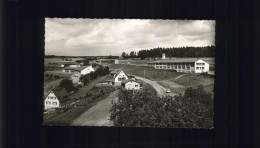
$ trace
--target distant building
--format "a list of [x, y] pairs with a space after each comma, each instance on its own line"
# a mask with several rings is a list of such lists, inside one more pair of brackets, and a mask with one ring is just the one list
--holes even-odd
[[78, 73], [71, 75], [70, 79], [72, 80], [73, 84], [79, 84], [80, 82], [80, 78], [81, 74], [76, 74]]
[[142, 83], [140, 81], [129, 79], [125, 80], [124, 80], [121, 85], [124, 89], [129, 90], [140, 90], [142, 87]]
[[63, 72], [70, 73], [74, 73], [78, 74], [85, 75], [91, 72], [94, 72], [95, 71], [93, 67], [91, 66], [82, 66], [80, 67], [65, 67], [63, 70]]
[[115, 61], [118, 59], [99, 59], [95, 61], [97, 62], [95, 63], [100, 64], [115, 64]]
[[114, 75], [115, 80], [114, 83], [116, 86], [120, 86], [122, 81], [129, 79], [128, 78], [128, 76], [122, 71], [119, 72]]
[[164, 52], [162, 55], [162, 59], [166, 59], [166, 54]]
[[158, 61], [149, 62], [148, 65], [155, 68], [156, 69], [170, 69], [178, 71], [176, 72], [193, 73], [204, 73], [209, 72], [209, 64], [203, 60], [202, 59], [190, 58], [183, 58], [185, 59], [179, 58], [175, 58], [177, 59], [170, 59], [166, 60]]
[[76, 62], [72, 61], [52, 61], [54, 62], [49, 62], [49, 65], [47, 66], [61, 67], [80, 67], [80, 64]]
[[60, 103], [58, 99], [53, 92], [54, 91], [50, 91], [50, 92], [46, 98], [44, 102], [44, 105], [45, 109], [56, 108], [58, 108], [60, 105]]
[[114, 62], [114, 64], [119, 64], [119, 60], [117, 58]]

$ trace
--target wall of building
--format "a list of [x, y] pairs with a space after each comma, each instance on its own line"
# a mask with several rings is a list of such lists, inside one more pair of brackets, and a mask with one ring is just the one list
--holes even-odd
[[46, 98], [44, 102], [45, 109], [54, 108], [56, 108], [60, 106], [59, 100], [58, 99], [52, 91]]
[[130, 81], [126, 83], [124, 87], [125, 87], [126, 90], [140, 90], [140, 83], [134, 82], [135, 81]]
[[156, 69], [169, 69], [176, 70], [178, 72], [190, 73], [194, 72], [194, 63], [156, 63], [154, 64], [150, 64], [150, 66], [152, 66]]
[[209, 64], [202, 60], [199, 60], [195, 62], [195, 73], [200, 73], [209, 72]]

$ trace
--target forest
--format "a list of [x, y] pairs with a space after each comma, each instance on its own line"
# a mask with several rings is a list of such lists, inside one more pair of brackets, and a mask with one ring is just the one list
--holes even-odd
[[155, 58], [162, 57], [162, 54], [165, 53], [166, 55], [166, 57], [215, 57], [215, 46], [207, 46], [203, 47], [177, 47], [167, 48], [159, 47], [151, 49], [143, 49], [141, 50], [137, 53], [133, 51], [128, 54], [128, 53], [123, 52], [121, 56], [126, 59], [127, 58], [139, 58], [143, 59], [148, 58]]

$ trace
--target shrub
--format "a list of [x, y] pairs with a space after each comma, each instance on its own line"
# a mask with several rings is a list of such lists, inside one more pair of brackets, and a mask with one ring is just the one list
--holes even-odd
[[73, 91], [77, 91], [78, 88], [74, 87], [73, 82], [72, 84], [72, 80], [66, 79], [64, 79], [60, 82], [59, 87], [63, 87], [64, 88], [69, 92]]
[[55, 80], [56, 79], [60, 77], [61, 76], [55, 75], [54, 76]]

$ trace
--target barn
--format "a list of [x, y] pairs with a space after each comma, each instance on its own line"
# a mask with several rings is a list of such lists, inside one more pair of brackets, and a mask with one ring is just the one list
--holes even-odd
[[177, 72], [192, 73], [205, 73], [209, 72], [209, 63], [204, 61], [205, 60], [194, 58], [174, 58], [176, 59], [171, 59], [156, 61], [150, 62], [147, 64], [151, 67], [153, 67], [156, 69], [163, 69], [176, 70]]

